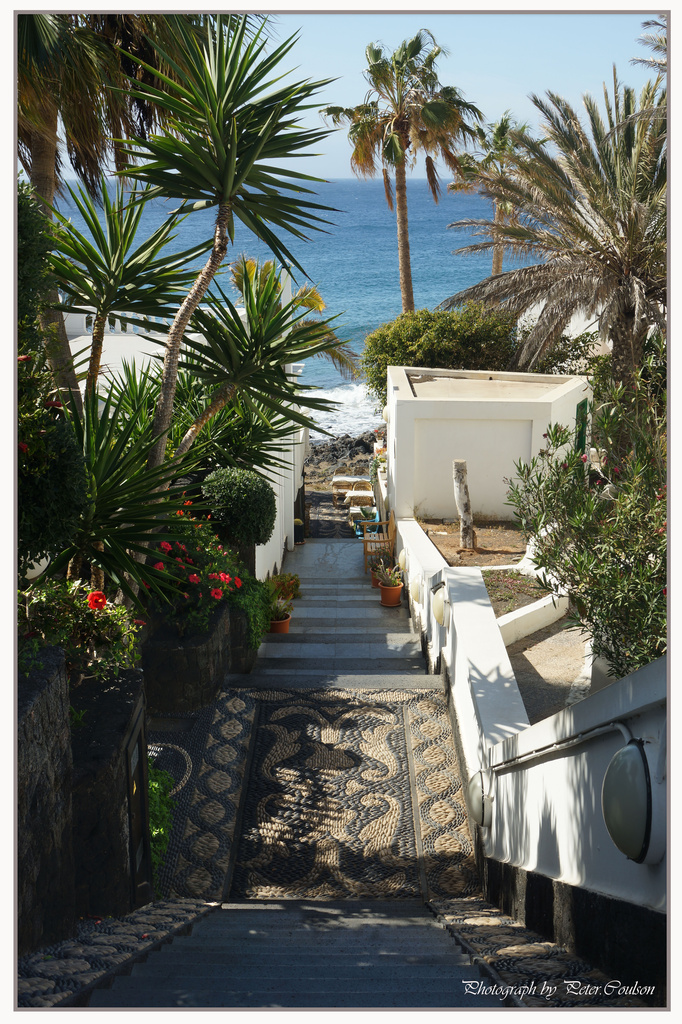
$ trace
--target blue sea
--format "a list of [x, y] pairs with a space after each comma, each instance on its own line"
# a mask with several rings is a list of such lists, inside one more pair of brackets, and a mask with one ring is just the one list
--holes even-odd
[[[323, 232], [313, 232], [309, 242], [284, 235], [285, 243], [305, 269], [308, 281], [316, 285], [326, 303], [325, 316], [339, 316], [335, 323], [338, 337], [350, 340], [355, 351], [361, 353], [367, 334], [401, 313], [395, 212], [388, 210], [382, 180], [363, 180], [351, 178], [316, 184], [314, 200], [337, 211], [326, 215], [330, 222]], [[407, 185], [409, 229], [415, 307], [432, 309], [450, 295], [487, 277], [491, 271], [491, 255], [457, 256], [452, 251], [471, 240], [467, 232], [447, 230], [448, 223], [467, 218], [491, 218], [490, 202], [478, 196], [443, 192], [437, 205], [433, 200], [425, 180], [412, 178]], [[379, 411], [361, 383], [347, 383], [328, 361], [319, 357], [306, 362], [303, 380], [321, 389], [321, 394], [339, 403], [331, 413], [317, 415], [320, 425], [336, 434], [357, 434], [381, 423]], [[218, 279], [228, 295], [233, 291], [229, 282], [229, 260], [243, 254], [263, 260], [271, 257], [268, 248], [236, 220], [234, 246]], [[212, 235], [214, 211], [204, 210], [191, 214], [180, 225], [171, 247], [178, 252]], [[168, 214], [177, 203], [158, 200], [146, 206], [137, 236], [141, 242]], [[60, 209], [82, 231], [83, 223], [68, 197], [60, 202]], [[304, 283], [300, 273], [295, 285]]]

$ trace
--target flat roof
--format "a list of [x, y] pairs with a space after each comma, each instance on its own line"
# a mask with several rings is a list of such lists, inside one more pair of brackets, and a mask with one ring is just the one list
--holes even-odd
[[565, 383], [566, 378], [560, 377], [551, 382], [541, 378], [533, 381], [505, 379], [493, 376], [486, 379], [461, 376], [405, 372], [414, 397], [429, 399], [454, 399], [523, 400], [542, 398]]

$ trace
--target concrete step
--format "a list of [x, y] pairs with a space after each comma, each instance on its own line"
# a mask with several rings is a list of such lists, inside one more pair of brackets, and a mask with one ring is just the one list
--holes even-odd
[[403, 901], [293, 902], [229, 903], [196, 922], [189, 934], [180, 936], [149, 955], [147, 961], [135, 965], [130, 975], [117, 977], [110, 988], [94, 990], [88, 1003], [91, 1008], [213, 1007], [292, 1008], [500, 1008], [499, 998], [469, 993], [466, 983], [483, 980], [481, 974], [448, 933], [418, 900]]
[[331, 621], [345, 619], [370, 619], [386, 623], [389, 629], [392, 622], [402, 618], [409, 619], [409, 613], [406, 606], [389, 607], [381, 605], [379, 601], [363, 602], [330, 602], [312, 601], [305, 604], [295, 605], [292, 612], [292, 619], [300, 619], [313, 618]]
[[311, 659], [325, 663], [330, 659], [352, 658], [372, 659], [421, 658], [421, 643], [415, 638], [408, 636], [399, 641], [390, 641], [377, 638], [370, 640], [363, 636], [349, 636], [345, 635], [324, 639], [318, 636], [292, 635], [288, 634], [272, 640], [263, 643], [259, 651], [259, 659], [299, 658], [303, 661]]
[[442, 693], [442, 687], [439, 677], [426, 675], [423, 660], [418, 669], [410, 671], [378, 671], [374, 673], [374, 665], [365, 664], [365, 670], [354, 673], [320, 667], [316, 670], [284, 669], [280, 666], [272, 670], [270, 661], [264, 660], [249, 676], [235, 675], [229, 678], [231, 685], [268, 689], [275, 688], [288, 690], [305, 689], [353, 689], [382, 691], [407, 690], [432, 690]]
[[[289, 634], [304, 632], [315, 632], [332, 634], [333, 631], [340, 631], [351, 632], [373, 636], [389, 633], [406, 633], [416, 635], [412, 628], [412, 621], [408, 615], [394, 613], [385, 618], [381, 616], [363, 617], [360, 613], [361, 609], [356, 609], [355, 615], [331, 618], [320, 608], [317, 613], [298, 616], [294, 613], [290, 621]], [[267, 634], [269, 638], [279, 636], [275, 634]]]
[[[426, 676], [426, 671], [423, 657], [420, 653], [419, 656], [395, 658], [385, 657], [376, 658], [364, 657], [333, 657], [325, 661], [324, 666], [317, 663], [313, 666], [312, 658], [307, 668], [303, 658], [281, 656], [280, 658], [260, 657], [257, 671], [259, 675], [295, 674], [332, 675], [349, 675], [357, 673], [365, 675], [372, 673], [379, 675], [383, 673], [405, 675], [414, 672]], [[255, 672], [249, 676], [249, 686], [253, 676]]]
[[95, 990], [88, 1005], [92, 1008], [102, 1007], [138, 1009], [151, 1008], [245, 1008], [272, 1009], [296, 1008], [337, 1009], [461, 1009], [502, 1008], [501, 1000], [493, 996], [469, 994], [464, 982], [478, 980], [476, 973], [469, 971], [469, 977], [452, 978], [441, 990], [427, 981], [413, 990], [405, 991], [392, 984], [385, 989], [374, 987], [369, 992], [356, 992], [353, 985], [344, 983], [342, 991], [284, 993], [280, 994], [264, 993], [257, 988], [253, 991], [238, 991], [220, 987], [212, 988], [174, 983], [157, 991], [145, 980], [131, 981], [122, 989], [117, 981], [110, 990]]

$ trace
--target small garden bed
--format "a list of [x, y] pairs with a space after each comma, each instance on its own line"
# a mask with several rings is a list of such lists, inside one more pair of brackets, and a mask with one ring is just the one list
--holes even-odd
[[459, 520], [445, 522], [441, 519], [419, 518], [418, 522], [431, 541], [450, 566], [468, 566], [505, 565], [518, 563], [524, 556], [526, 551], [526, 540], [519, 527], [514, 521], [478, 521], [474, 522], [475, 546], [471, 551], [460, 548], [460, 533]]
[[515, 570], [487, 570], [482, 573], [484, 581], [496, 618], [533, 603], [547, 596], [549, 591], [539, 583], [535, 577], [526, 576]]

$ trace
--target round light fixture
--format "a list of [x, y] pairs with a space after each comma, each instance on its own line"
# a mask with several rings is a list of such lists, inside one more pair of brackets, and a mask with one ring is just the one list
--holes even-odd
[[492, 798], [485, 793], [488, 788], [488, 779], [482, 770], [472, 776], [468, 784], [468, 797], [467, 804], [472, 817], [478, 825], [489, 828], [492, 820]]
[[611, 839], [620, 851], [629, 859], [637, 863], [659, 864], [665, 851], [666, 830], [665, 825], [665, 788], [659, 783], [652, 783], [652, 773], [645, 745], [641, 739], [633, 739], [614, 754], [607, 768], [602, 785], [601, 801], [603, 817]]
[[446, 626], [446, 616], [449, 609], [449, 602], [447, 598], [447, 592], [444, 584], [434, 594], [432, 600], [432, 608], [434, 616], [437, 622], [442, 626]]
[[406, 570], [407, 560], [406, 550], [404, 547], [400, 552], [398, 559], [398, 564], [401, 570]]
[[421, 576], [415, 576], [410, 583], [410, 593], [412, 598], [415, 603], [421, 603], [421, 588], [422, 580]]
[[389, 421], [389, 407], [390, 406], [386, 405], [383, 407], [382, 414], [382, 418], [387, 424]]

